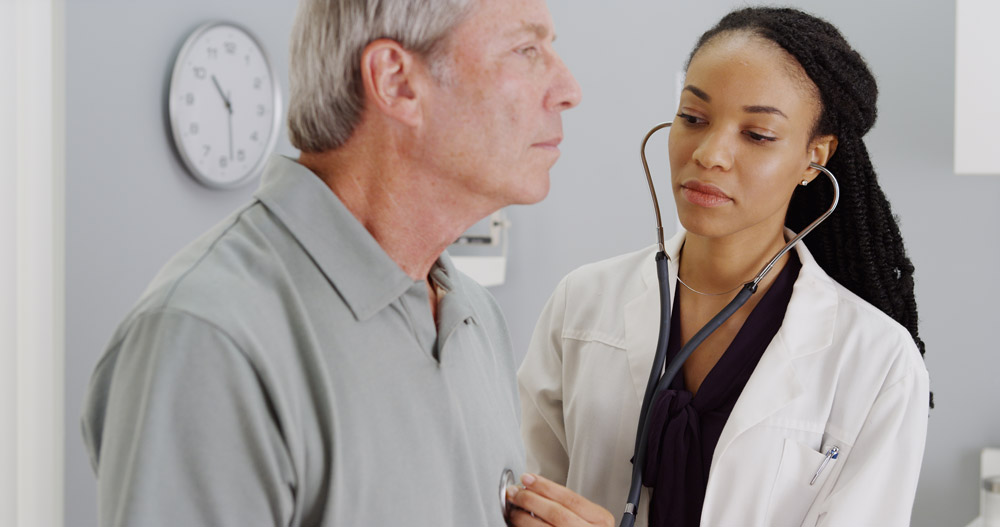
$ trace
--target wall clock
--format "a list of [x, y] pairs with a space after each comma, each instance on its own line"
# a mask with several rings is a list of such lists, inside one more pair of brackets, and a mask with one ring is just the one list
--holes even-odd
[[200, 182], [212, 188], [231, 188], [252, 180], [259, 175], [276, 145], [281, 116], [281, 97], [274, 71], [261, 44], [247, 29], [231, 22], [210, 22], [200, 26], [188, 36], [175, 61], [168, 97], [168, 110], [174, 144], [186, 168]]

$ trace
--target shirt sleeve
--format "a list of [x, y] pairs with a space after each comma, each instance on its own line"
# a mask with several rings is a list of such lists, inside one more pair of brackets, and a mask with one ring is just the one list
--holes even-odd
[[185, 313], [166, 310], [144, 314], [132, 322], [119, 344], [111, 348], [94, 373], [83, 417], [84, 436], [98, 478], [99, 525], [104, 526], [285, 526], [294, 523], [294, 479], [292, 466], [271, 404], [253, 366], [226, 333], [206, 321]]
[[884, 389], [879, 393], [831, 492], [820, 508], [815, 525], [824, 527], [868, 525], [891, 526], [909, 526], [925, 444], [929, 409], [929, 383], [926, 369], [920, 364], [911, 368], [910, 372]]
[[558, 286], [541, 313], [524, 360], [518, 372], [518, 380], [522, 411], [522, 433], [527, 455], [527, 470], [541, 475], [560, 484], [566, 485], [569, 463], [563, 409], [562, 333], [565, 308], [566, 285], [564, 280]]

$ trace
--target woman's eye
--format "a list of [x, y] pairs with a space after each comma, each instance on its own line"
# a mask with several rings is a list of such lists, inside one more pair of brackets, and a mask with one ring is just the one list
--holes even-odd
[[761, 134], [756, 133], [751, 131], [746, 131], [745, 133], [752, 141], [760, 143], [769, 142], [774, 142], [777, 138]]
[[699, 124], [700, 120], [699, 118], [682, 112], [676, 116], [685, 121], [689, 124]]

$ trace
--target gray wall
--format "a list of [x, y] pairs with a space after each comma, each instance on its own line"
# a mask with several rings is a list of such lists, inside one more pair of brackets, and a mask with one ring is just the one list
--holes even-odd
[[[17, 109], [16, 82], [9, 82], [5, 79], [0, 86], [0, 166], [0, 247], [6, 248], [15, 247], [17, 242], [17, 191], [18, 183], [16, 132], [10, 124], [16, 120]], [[18, 251], [0, 250], [0, 333], [0, 360], [6, 361], [17, 360], [17, 264]], [[17, 448], [19, 440], [16, 434], [7, 433], [0, 435], [0, 521], [6, 518], [16, 518], [18, 469]], [[17, 59], [16, 48], [16, 7], [13, 2], [0, 1], [0, 72], [15, 72]], [[18, 411], [16, 400], [18, 391], [17, 368], [7, 366], [0, 371], [0, 422], [9, 423], [16, 422]]]
[[[226, 192], [204, 190], [185, 174], [169, 145], [162, 107], [171, 61], [186, 33], [207, 19], [228, 18], [248, 26], [260, 36], [282, 78], [287, 76], [287, 40], [294, 2], [177, 0], [165, 3], [95, 0], [67, 5], [67, 170], [67, 526], [95, 526], [95, 484], [79, 435], [79, 411], [90, 373], [114, 327], [169, 255], [248, 198], [254, 186]], [[868, 59], [881, 82], [880, 122], [869, 136], [869, 149], [903, 229], [917, 272], [917, 292], [937, 408], [933, 413], [913, 524], [919, 526], [963, 526], [977, 514], [978, 449], [1000, 445], [1000, 422], [988, 408], [999, 394], [1000, 353], [988, 332], [997, 314], [984, 300], [1000, 294], [1000, 282], [988, 273], [1000, 267], [1000, 246], [992, 235], [979, 242], [978, 229], [1000, 226], [1000, 177], [957, 177], [952, 173], [954, 2], [843, 0], [834, 4], [817, 0], [799, 0], [792, 3], [833, 20]], [[564, 155], [552, 172], [552, 192], [543, 204], [509, 210], [513, 224], [507, 284], [494, 289], [507, 315], [518, 353], [522, 355], [539, 311], [560, 277], [580, 264], [645, 246], [654, 240], [653, 219], [637, 153], [639, 139], [653, 123], [672, 118], [675, 74], [697, 36], [737, 2], [686, 3], [645, 0], [631, 2], [626, 15], [621, 3], [549, 0], [559, 35], [557, 46], [584, 89], [583, 105], [565, 115]], [[653, 142], [654, 166], [662, 174], [663, 143]], [[278, 145], [281, 152], [293, 153], [284, 136]], [[672, 215], [671, 199], [666, 198], [664, 215]]]
[[[265, 0], [179, 0], [159, 2], [120, 0], [67, 1], [66, 10], [67, 73], [66, 324], [66, 526], [96, 526], [96, 483], [81, 438], [79, 418], [91, 371], [114, 329], [167, 257], [250, 198], [255, 184], [229, 191], [208, 190], [188, 176], [171, 146], [169, 128], [165, 116], [165, 100], [173, 61], [186, 35], [204, 21], [219, 19], [234, 21], [252, 29], [268, 51], [287, 101], [288, 36], [294, 12], [294, 3]], [[283, 131], [277, 151], [297, 156]]]

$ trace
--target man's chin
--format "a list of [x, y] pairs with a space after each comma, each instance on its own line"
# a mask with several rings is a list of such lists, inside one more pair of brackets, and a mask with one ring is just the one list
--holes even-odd
[[531, 185], [527, 185], [518, 192], [511, 204], [522, 205], [530, 205], [540, 202], [546, 198], [550, 189], [550, 183], [547, 173], [543, 184], [537, 183]]

